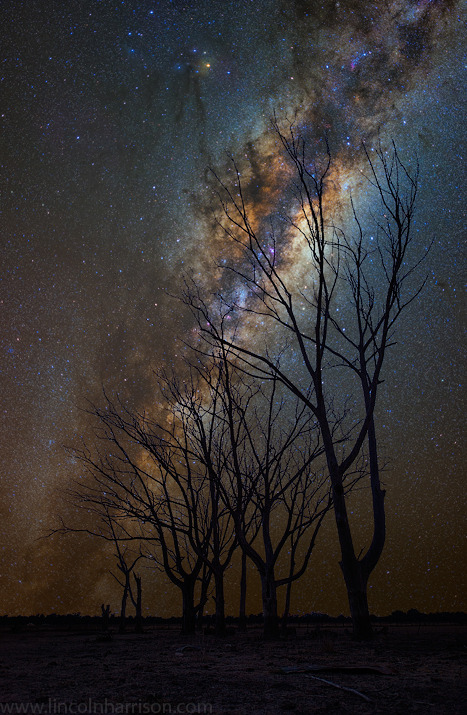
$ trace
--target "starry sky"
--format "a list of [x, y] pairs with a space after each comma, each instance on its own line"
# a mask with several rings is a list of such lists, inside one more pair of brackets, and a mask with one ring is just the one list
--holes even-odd
[[[176, 363], [182, 338], [194, 328], [191, 320], [168, 294], [177, 291], [186, 270], [214, 290], [219, 276], [211, 262], [226, 250], [209, 221], [214, 196], [208, 166], [223, 167], [229, 152], [247, 163], [251, 206], [271, 213], [286, 180], [270, 126], [271, 116], [294, 117], [312, 138], [328, 137], [343, 178], [335, 192], [340, 202], [361, 166], [360, 142], [395, 141], [409, 163], [418, 154], [421, 171], [416, 230], [423, 247], [433, 241], [426, 290], [400, 324], [397, 348], [388, 365], [378, 416], [381, 438], [389, 463], [386, 475], [388, 522], [387, 548], [371, 582], [370, 605], [380, 615], [396, 609], [457, 610], [466, 609], [463, 464], [466, 458], [463, 437], [462, 289], [464, 205], [462, 174], [464, 149], [462, 6], [454, 0], [335, 1], [327, 0], [70, 0], [42, 2], [5, 0], [0, 6], [1, 59], [0, 92], [1, 148], [0, 392], [1, 396], [0, 613], [95, 612], [102, 600], [118, 606], [118, 593], [107, 571], [113, 560], [105, 545], [85, 536], [41, 538], [62, 514], [73, 519], [77, 515], [63, 501], [63, 491], [80, 470], [63, 447], [90, 433], [89, 420], [81, 409], [86, 399], [99, 401], [103, 384], [138, 406], [146, 405], [154, 392], [154, 368]], [[347, 612], [345, 594], [338, 565], [333, 521], [328, 522], [309, 574], [296, 587], [292, 611]], [[161, 576], [149, 576], [145, 609], [165, 615], [174, 613], [172, 593]], [[252, 588], [249, 608], [258, 613], [261, 604]], [[362, 540], [366, 535], [364, 505], [354, 510], [363, 519]], [[229, 576], [233, 593], [237, 582], [234, 568]]]

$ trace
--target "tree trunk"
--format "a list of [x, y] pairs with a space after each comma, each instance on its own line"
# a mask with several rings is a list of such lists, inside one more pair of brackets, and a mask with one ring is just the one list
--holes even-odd
[[290, 609], [291, 594], [292, 582], [290, 579], [286, 585], [286, 592], [284, 609], [281, 622], [281, 631], [284, 636], [287, 634], [287, 626]]
[[[354, 636], [359, 639], [371, 639], [373, 635], [367, 599], [367, 585], [368, 577], [364, 575], [362, 567], [355, 555], [346, 507], [343, 511], [338, 506], [336, 511], [336, 501], [334, 506], [342, 559], [340, 563], [347, 591]], [[338, 497], [337, 502], [342, 501]]]
[[352, 620], [354, 638], [361, 640], [370, 640], [374, 635], [370, 617], [367, 596], [367, 580], [358, 573], [359, 569], [357, 563], [357, 574], [347, 581], [346, 579], [350, 609]]
[[[345, 495], [341, 477], [337, 472], [330, 469], [334, 513], [337, 529], [341, 553], [341, 560], [340, 564], [345, 582], [355, 638], [368, 640], [372, 638], [373, 634], [368, 606], [367, 593], [367, 587], [368, 575], [356, 557], [353, 542], [348, 515]], [[328, 457], [328, 466], [330, 461]]]
[[372, 493], [373, 511], [373, 536], [371, 544], [365, 556], [359, 561], [356, 556], [353, 545], [343, 489], [333, 490], [334, 508], [342, 558], [340, 565], [344, 576], [352, 621], [354, 637], [360, 640], [370, 640], [374, 634], [370, 617], [367, 592], [368, 586], [368, 579], [378, 562], [384, 547], [385, 539], [385, 509], [384, 504], [385, 492], [380, 485], [374, 417], [372, 416], [368, 430], [368, 441], [370, 460], [370, 480]]
[[208, 593], [210, 582], [211, 576], [211, 572], [206, 565], [203, 568], [201, 579], [201, 586], [200, 599], [198, 604], [195, 609], [196, 617], [196, 628], [200, 631], [202, 631], [203, 627], [204, 612], [206, 604], [208, 600]]
[[239, 616], [239, 631], [246, 631], [247, 626], [246, 611], [246, 604], [247, 582], [247, 570], [246, 565], [247, 561], [247, 557], [246, 553], [242, 550], [241, 561], [241, 570], [240, 593]]
[[225, 609], [224, 586], [224, 573], [220, 568], [215, 574], [215, 603], [216, 607], [215, 612], [215, 631], [216, 635], [221, 636], [225, 634]]
[[134, 575], [137, 590], [136, 597], [135, 612], [136, 610], [135, 619], [135, 633], [143, 633], [142, 607], [142, 593], [141, 576]]
[[182, 606], [183, 610], [182, 615], [182, 635], [190, 635], [195, 634], [196, 628], [196, 610], [194, 604], [194, 591], [195, 581], [192, 577], [184, 580], [182, 588]]
[[128, 596], [129, 588], [128, 578], [126, 578], [122, 596], [120, 617], [119, 628], [119, 633], [124, 633], [126, 629], [126, 609]]
[[370, 465], [370, 480], [372, 495], [373, 517], [373, 536], [371, 544], [367, 552], [361, 561], [363, 572], [366, 576], [367, 580], [376, 566], [380, 558], [384, 548], [386, 533], [385, 504], [385, 491], [381, 487], [379, 471], [377, 444], [374, 416], [372, 416], [368, 429], [368, 446]]
[[277, 611], [277, 594], [275, 581], [273, 573], [270, 570], [261, 575], [263, 609], [264, 627], [264, 639], [273, 639], [279, 637], [279, 627]]
[[198, 632], [202, 632], [203, 630], [204, 616], [205, 602], [201, 597], [199, 604], [195, 608], [195, 628]]

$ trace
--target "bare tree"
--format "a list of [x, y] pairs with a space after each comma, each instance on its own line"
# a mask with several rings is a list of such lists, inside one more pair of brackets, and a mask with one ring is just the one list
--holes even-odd
[[[101, 408], [93, 406], [88, 412], [98, 419], [96, 431], [97, 442], [91, 450], [87, 445], [72, 450], [73, 455], [83, 466], [85, 473], [67, 493], [73, 503], [99, 519], [97, 527], [75, 527], [64, 524], [49, 533], [84, 532], [114, 543], [117, 553], [118, 567], [123, 575], [123, 583], [112, 573], [123, 589], [122, 610], [124, 615], [128, 596], [136, 608], [136, 627], [142, 629], [141, 598], [141, 576], [134, 573], [136, 596], [132, 590], [130, 577], [136, 563], [143, 555], [157, 568], [162, 568], [171, 581], [181, 590], [183, 599], [182, 632], [194, 633], [196, 609], [194, 601], [196, 587], [203, 565], [203, 559], [190, 548], [190, 518], [186, 505], [173, 494], [173, 486], [170, 475], [146, 448], [158, 439], [147, 431], [147, 417], [130, 412], [120, 402], [116, 405], [105, 395], [105, 406]], [[127, 557], [134, 551], [130, 547], [137, 547], [139, 554], [131, 563]], [[196, 488], [191, 494], [196, 498]], [[206, 546], [210, 536], [206, 534]]]
[[[157, 447], [153, 446], [158, 458], [171, 473], [177, 482], [181, 478], [176, 473], [181, 462], [187, 466], [187, 473], [195, 467], [207, 482], [203, 500], [189, 506], [198, 512], [193, 519], [193, 548], [197, 548], [214, 581], [215, 629], [218, 636], [225, 632], [225, 607], [224, 584], [225, 573], [230, 564], [234, 552], [238, 545], [232, 518], [227, 509], [222, 505], [220, 493], [228, 457], [228, 434], [223, 416], [219, 409], [222, 405], [218, 395], [219, 379], [213, 363], [198, 369], [190, 368], [185, 380], [161, 372], [159, 376], [169, 411], [175, 418], [170, 427], [158, 428], [162, 437]], [[206, 533], [209, 539], [199, 538]], [[171, 452], [171, 459], [166, 457]], [[201, 381], [200, 374], [205, 377]]]
[[[254, 389], [242, 373], [232, 369], [227, 351], [222, 346], [213, 359], [217, 369], [214, 383], [212, 368], [203, 375], [215, 395], [216, 410], [228, 436], [223, 447], [218, 445], [217, 452], [223, 455], [223, 469], [213, 473], [212, 477], [216, 482], [218, 493], [234, 522], [236, 536], [243, 551], [255, 565], [261, 578], [265, 637], [278, 636], [277, 588], [296, 580], [305, 572], [322, 522], [331, 504], [328, 488], [323, 488], [325, 481], [315, 465], [324, 452], [320, 440], [317, 422], [301, 402], [284, 399], [279, 381], [275, 378]], [[290, 540], [293, 546], [291, 552], [293, 563], [286, 576], [279, 578], [277, 574], [278, 563], [285, 558], [285, 548]], [[299, 544], [304, 548], [296, 567], [297, 549]]]
[[171, 582], [180, 589], [182, 596], [182, 633], [187, 634], [194, 633], [196, 616], [195, 591], [203, 570], [204, 557], [208, 549], [212, 531], [209, 508], [209, 483], [206, 474], [192, 462], [192, 456], [183, 434], [178, 438], [179, 427], [174, 420], [168, 428], [144, 415], [133, 413], [108, 401], [105, 409], [96, 411], [104, 428], [105, 438], [113, 452], [97, 462], [92, 460], [92, 469], [115, 508], [122, 508], [128, 518], [142, 523], [146, 548], [153, 542], [158, 548], [152, 552], [153, 560], [160, 564]]
[[[107, 519], [109, 531], [113, 538], [117, 560], [117, 567], [120, 573], [120, 577], [112, 572], [110, 573], [122, 588], [122, 594], [120, 614], [119, 632], [124, 633], [126, 629], [126, 613], [128, 598], [129, 597], [135, 609], [136, 615], [136, 631], [141, 632], [142, 628], [141, 617], [141, 578], [134, 574], [134, 569], [139, 560], [143, 557], [142, 553], [135, 554], [127, 544], [122, 544], [119, 539], [116, 530], [117, 524], [114, 523], [108, 510], [105, 511], [105, 518]], [[133, 573], [138, 592], [137, 598], [134, 597], [131, 585], [131, 577]]]
[[[98, 493], [94, 492], [91, 499], [87, 488], [83, 488], [82, 483], [78, 482], [75, 487], [67, 490], [66, 495], [69, 501], [77, 508], [84, 507], [86, 513], [94, 515], [94, 524], [88, 527], [67, 525], [61, 518], [61, 526], [50, 531], [49, 536], [53, 534], [86, 533], [113, 544], [117, 568], [120, 574], [110, 573], [122, 589], [119, 629], [120, 634], [125, 632], [128, 596], [136, 609], [136, 632], [142, 632], [141, 593], [141, 577], [137, 577], [133, 572], [136, 565], [143, 557], [141, 550], [135, 552], [134, 545], [134, 539], [128, 530], [128, 523], [123, 524], [121, 511], [115, 512], [104, 497], [99, 502]], [[110, 611], [110, 607], [102, 604], [101, 609], [104, 624], [108, 624]], [[131, 578], [133, 573], [138, 593], [136, 598], [132, 595]]]
[[[275, 133], [294, 176], [293, 211], [280, 217], [282, 227], [257, 219], [237, 166], [233, 161], [235, 180], [230, 186], [217, 177], [223, 214], [218, 225], [235, 246], [236, 260], [226, 267], [226, 288], [215, 303], [212, 297], [206, 297], [194, 282], [187, 281], [183, 299], [197, 319], [199, 331], [211, 351], [223, 346], [244, 370], [260, 379], [278, 379], [293, 396], [302, 402], [318, 424], [325, 453], [341, 555], [340, 564], [346, 584], [355, 637], [369, 638], [372, 634], [367, 597], [367, 582], [380, 558], [385, 543], [385, 491], [381, 485], [375, 415], [375, 407], [387, 351], [394, 343], [394, 329], [398, 318], [419, 293], [425, 281], [414, 287], [412, 276], [424, 256], [412, 258], [413, 233], [412, 228], [418, 180], [418, 167], [410, 171], [393, 144], [391, 151], [364, 149], [368, 170], [367, 183], [375, 192], [380, 208], [369, 231], [365, 231], [352, 199], [349, 204], [353, 225], [351, 232], [336, 227], [328, 192], [331, 183], [333, 160], [328, 145], [321, 163], [311, 156], [304, 138], [290, 125], [285, 133], [274, 120]], [[369, 456], [369, 484], [372, 496], [373, 536], [364, 554], [356, 555], [343, 484], [365, 447]], [[334, 425], [350, 407], [349, 424], [357, 428], [345, 443], [336, 442]], [[307, 267], [297, 285], [295, 265], [287, 249], [292, 243]], [[352, 391], [352, 398], [342, 405], [342, 384]], [[281, 340], [284, 356], [280, 363], [273, 357]], [[251, 332], [262, 338], [250, 341]]]
[[[74, 496], [76, 500], [100, 513], [105, 512], [126, 525], [124, 542], [137, 539], [146, 556], [163, 568], [170, 581], [181, 590], [183, 607], [182, 628], [183, 633], [194, 633], [196, 613], [202, 614], [207, 599], [210, 578], [215, 580], [216, 630], [221, 635], [225, 628], [224, 577], [237, 544], [231, 516], [221, 506], [217, 492], [219, 481], [211, 476], [219, 471], [224, 454], [217, 450], [222, 437], [217, 434], [222, 425], [218, 422], [215, 407], [204, 408], [202, 395], [193, 381], [182, 382], [161, 374], [159, 376], [164, 405], [155, 420], [143, 413], [132, 412], [106, 398], [105, 407], [91, 410], [98, 419], [100, 427], [99, 436], [104, 448], [92, 451], [86, 448], [74, 452], [86, 467], [91, 479], [80, 484]], [[124, 594], [133, 598], [128, 572]], [[195, 605], [195, 592], [200, 583], [199, 605]]]

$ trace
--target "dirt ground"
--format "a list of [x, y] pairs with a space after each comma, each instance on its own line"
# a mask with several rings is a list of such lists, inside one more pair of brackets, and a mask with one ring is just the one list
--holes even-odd
[[[343, 628], [298, 627], [296, 636], [275, 642], [263, 642], [260, 629], [251, 629], [245, 634], [235, 633], [222, 639], [206, 635], [183, 637], [175, 630], [155, 629], [142, 634], [113, 634], [110, 641], [95, 633], [60, 632], [31, 627], [18, 634], [0, 633], [0, 712], [31, 712], [64, 715], [71, 713], [220, 713], [226, 715], [283, 713], [421, 713], [428, 715], [467, 713], [467, 685], [466, 681], [467, 629], [462, 626], [424, 626], [420, 628], [390, 626], [370, 644], [356, 643]], [[378, 667], [381, 672], [357, 672], [338, 670], [350, 666], [358, 668]], [[307, 666], [315, 666], [312, 672], [297, 672], [292, 669], [306, 670]]]

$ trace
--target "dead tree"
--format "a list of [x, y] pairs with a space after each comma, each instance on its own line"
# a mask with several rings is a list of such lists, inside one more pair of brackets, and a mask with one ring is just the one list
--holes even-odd
[[[187, 281], [183, 299], [197, 319], [198, 331], [210, 351], [224, 346], [245, 371], [264, 381], [274, 377], [303, 404], [318, 423], [325, 454], [341, 556], [340, 563], [347, 590], [355, 637], [368, 638], [372, 633], [367, 597], [367, 582], [379, 560], [385, 543], [385, 492], [381, 484], [375, 414], [375, 408], [387, 352], [393, 346], [396, 321], [421, 290], [425, 281], [415, 284], [413, 275], [426, 253], [413, 257], [413, 222], [419, 169], [409, 170], [394, 145], [388, 152], [380, 148], [374, 152], [363, 148], [366, 159], [368, 185], [374, 192], [378, 210], [366, 232], [352, 199], [349, 203], [351, 229], [337, 229], [330, 195], [333, 161], [328, 145], [320, 162], [309, 152], [304, 136], [298, 135], [292, 125], [283, 133], [275, 120], [274, 127], [279, 144], [293, 176], [290, 200], [291, 211], [284, 215], [259, 219], [237, 166], [233, 161], [235, 179], [232, 186], [218, 178], [222, 215], [218, 225], [235, 247], [233, 259], [224, 271], [224, 288], [216, 303], [192, 281]], [[368, 482], [372, 496], [373, 536], [364, 554], [356, 555], [343, 484], [365, 447], [370, 463]], [[359, 427], [343, 447], [332, 436], [335, 413], [340, 418], [350, 405], [349, 423]], [[308, 262], [298, 281], [290, 246], [300, 254], [300, 266]], [[349, 385], [353, 394], [344, 407], [338, 382]], [[280, 364], [274, 357], [278, 345], [285, 346]]]
[[[214, 392], [217, 415], [223, 426], [224, 444], [216, 449], [223, 455], [223, 469], [213, 473], [218, 494], [234, 523], [236, 536], [242, 550], [255, 564], [261, 579], [265, 638], [278, 636], [277, 588], [302, 576], [310, 559], [323, 518], [330, 507], [329, 490], [315, 465], [324, 453], [316, 421], [299, 401], [285, 400], [276, 377], [261, 387], [253, 387], [245, 375], [232, 369], [227, 352], [222, 348], [212, 357], [215, 367], [215, 381], [212, 367], [202, 375]], [[278, 563], [283, 559], [289, 538], [295, 541], [294, 556], [299, 543], [304, 548], [299, 565], [282, 578], [278, 578], [276, 571]]]
[[[136, 609], [136, 617], [138, 618], [137, 608], [138, 602], [133, 595], [131, 584], [131, 575], [136, 564], [143, 555], [140, 555], [133, 559], [129, 563], [127, 555], [119, 545], [118, 548], [118, 560], [117, 567], [121, 574], [121, 579], [113, 573], [111, 574], [122, 588], [122, 596], [119, 629], [120, 634], [126, 632], [126, 613], [128, 596]], [[138, 577], [140, 579], [135, 581], [141, 591], [141, 577]], [[141, 618], [141, 611], [138, 616]], [[134, 578], [137, 578], [133, 573]]]
[[[173, 493], [173, 483], [170, 474], [154, 456], [150, 446], [158, 440], [147, 429], [147, 416], [129, 412], [121, 403], [115, 404], [104, 395], [105, 407], [90, 406], [89, 413], [97, 419], [96, 442], [90, 449], [87, 445], [72, 450], [73, 455], [83, 466], [84, 474], [67, 493], [70, 500], [88, 514], [94, 514], [107, 528], [63, 525], [50, 533], [84, 532], [114, 543], [117, 535], [117, 549], [120, 569], [124, 575], [123, 592], [123, 608], [129, 595], [136, 610], [137, 628], [141, 622], [141, 577], [135, 575], [136, 595], [132, 592], [130, 574], [137, 560], [128, 567], [126, 559], [126, 549], [131, 546], [158, 568], [163, 569], [172, 583], [181, 590], [183, 604], [182, 633], [193, 633], [195, 628], [195, 588], [204, 562], [200, 554], [191, 549], [190, 529], [192, 522], [188, 506]], [[190, 494], [195, 500], [204, 487], [202, 483], [193, 484]], [[209, 538], [207, 532], [205, 547]]]
[[[85, 506], [86, 513], [95, 515], [95, 526], [85, 527], [68, 525], [61, 519], [61, 527], [52, 530], [49, 534], [86, 533], [113, 544], [117, 568], [121, 575], [109, 572], [122, 589], [119, 628], [119, 633], [124, 633], [126, 629], [126, 617], [128, 596], [136, 607], [131, 588], [131, 575], [137, 563], [143, 556], [141, 548], [136, 553], [133, 547], [138, 538], [131, 535], [122, 519], [121, 510], [116, 511], [103, 496], [99, 500], [99, 490], [93, 491], [91, 500], [88, 490], [81, 483], [75, 488], [67, 489], [66, 494], [69, 501], [77, 508]], [[101, 608], [104, 623], [108, 621], [102, 604]]]
[[[223, 577], [236, 545], [230, 518], [225, 509], [221, 512], [211, 476], [217, 457], [213, 447], [213, 417], [209, 428], [209, 414], [201, 405], [194, 384], [182, 390], [175, 380], [168, 381], [161, 378], [165, 392], [162, 412], [156, 420], [145, 414], [132, 412], [106, 398], [106, 407], [92, 409], [99, 422], [102, 448], [99, 453], [85, 449], [75, 453], [90, 473], [91, 482], [81, 484], [78, 496], [84, 504], [99, 509], [106, 508], [119, 515], [120, 519], [139, 526], [139, 540], [154, 561], [161, 566], [172, 583], [180, 589], [182, 596], [182, 632], [194, 633], [196, 613], [204, 607], [211, 574], [216, 581], [216, 608], [220, 632], [224, 627]], [[201, 457], [193, 440], [196, 422], [207, 426], [211, 446]], [[195, 605], [195, 592], [201, 580], [200, 604]]]
[[[121, 575], [120, 579], [115, 573], [110, 573], [122, 588], [122, 594], [120, 615], [119, 632], [124, 633], [126, 629], [126, 613], [128, 596], [137, 610], [138, 603], [133, 596], [131, 585], [131, 576], [136, 565], [143, 556], [141, 551], [135, 556], [134, 552], [129, 548], [127, 544], [121, 542], [119, 538], [122, 534], [121, 530], [117, 533], [118, 525], [112, 518], [112, 515], [107, 506], [103, 505], [102, 519], [107, 523], [108, 529], [115, 547], [115, 553], [117, 560], [117, 567]], [[139, 589], [141, 592], [141, 578], [139, 578]], [[141, 612], [139, 612], [139, 618], [141, 621]], [[141, 597], [139, 601], [139, 606], [141, 606]], [[138, 619], [138, 613], [136, 613], [137, 619]]]
[[223, 416], [218, 407], [222, 407], [217, 393], [218, 381], [213, 364], [202, 369], [205, 380], [201, 380], [198, 370], [190, 369], [184, 381], [160, 372], [159, 377], [167, 403], [167, 408], [173, 420], [168, 428], [158, 423], [157, 432], [160, 439], [152, 441], [150, 448], [154, 456], [169, 473], [179, 490], [190, 518], [190, 547], [198, 553], [214, 582], [215, 620], [216, 635], [222, 635], [225, 631], [225, 606], [224, 583], [225, 573], [231, 562], [233, 554], [238, 545], [232, 518], [229, 512], [222, 504], [220, 491], [225, 472], [225, 463], [228, 451], [228, 434]]

